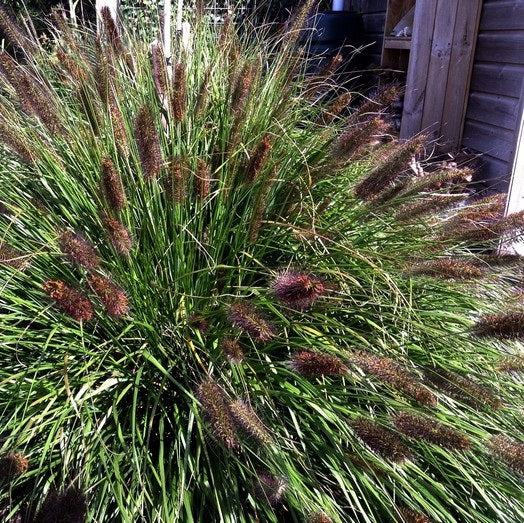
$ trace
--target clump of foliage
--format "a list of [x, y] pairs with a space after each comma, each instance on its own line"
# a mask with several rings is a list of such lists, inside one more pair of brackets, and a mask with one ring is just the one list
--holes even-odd
[[[523, 520], [522, 480], [524, 456], [522, 360], [512, 340], [522, 335], [522, 310], [511, 287], [518, 279], [491, 275], [491, 266], [517, 267], [519, 258], [484, 254], [501, 236], [519, 235], [523, 225], [521, 213], [502, 219], [503, 200], [497, 196], [462, 206], [467, 168], [421, 166], [423, 138], [401, 143], [387, 138], [387, 125], [375, 100], [350, 110], [349, 93], [333, 91], [330, 66], [312, 73], [299, 47], [299, 33], [311, 3], [306, 3], [283, 33], [266, 39], [261, 31], [238, 31], [232, 19], [216, 29], [203, 15], [192, 20], [193, 38], [186, 43], [174, 37], [172, 65], [167, 65], [161, 48], [122, 35], [106, 11], [102, 36], [71, 30], [59, 15], [54, 19], [55, 42], [44, 49], [14, 26], [10, 33], [24, 60], [0, 54], [0, 184], [0, 331], [0, 483], [2, 521], [311, 521], [409, 521], [482, 522]], [[396, 94], [391, 89], [380, 96], [385, 105]]]

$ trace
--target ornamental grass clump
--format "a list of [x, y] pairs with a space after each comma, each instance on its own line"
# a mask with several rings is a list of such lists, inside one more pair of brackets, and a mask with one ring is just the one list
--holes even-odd
[[[503, 218], [501, 200], [462, 201], [470, 195], [461, 184], [462, 173], [442, 174], [426, 162], [422, 137], [400, 143], [385, 132], [381, 104], [391, 101], [391, 91], [363, 104], [332, 80], [337, 64], [316, 72], [303, 48], [303, 26], [312, 3], [307, 1], [285, 29], [245, 27], [234, 14], [221, 26], [201, 14], [188, 17], [192, 39], [174, 34], [170, 64], [160, 43], [141, 41], [115, 25], [105, 12], [101, 34], [69, 27], [59, 13], [52, 22], [52, 39], [44, 46], [19, 27], [7, 34], [19, 60], [0, 54], [0, 422], [0, 459], [5, 479], [0, 482], [0, 519], [76, 521], [215, 522], [237, 523], [293, 521], [355, 522], [428, 521], [479, 523], [524, 521], [522, 491], [523, 399], [518, 303], [504, 304], [523, 283], [509, 271], [520, 262], [489, 254], [499, 241], [490, 232], [519, 236], [521, 216]], [[474, 234], [457, 234], [464, 222]], [[489, 226], [490, 235], [476, 233]]]

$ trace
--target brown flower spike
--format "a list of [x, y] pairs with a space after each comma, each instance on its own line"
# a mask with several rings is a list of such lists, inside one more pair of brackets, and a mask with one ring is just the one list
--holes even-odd
[[116, 286], [107, 278], [96, 274], [89, 275], [89, 283], [104, 305], [106, 311], [111, 317], [118, 318], [127, 314], [129, 310], [128, 299], [125, 293], [121, 289]]
[[381, 456], [394, 462], [401, 463], [412, 457], [410, 450], [394, 432], [381, 426], [374, 422], [363, 418], [359, 418], [350, 422], [351, 426], [359, 438], [375, 452]]
[[366, 374], [370, 374], [389, 386], [411, 397], [423, 405], [430, 406], [435, 406], [437, 401], [435, 396], [413, 376], [390, 359], [362, 352], [358, 352], [351, 359], [352, 363], [360, 367]]
[[213, 436], [222, 443], [229, 449], [234, 449], [237, 445], [234, 423], [226, 398], [221, 388], [210, 378], [200, 384], [196, 392], [197, 397], [202, 405], [206, 418], [211, 428]]
[[490, 440], [490, 446], [495, 455], [496, 455], [510, 468], [519, 474], [524, 475], [524, 442], [519, 442], [503, 434], [494, 436]]
[[132, 242], [128, 231], [123, 224], [114, 218], [106, 216], [102, 218], [102, 220], [105, 226], [107, 235], [115, 249], [120, 255], [125, 256], [129, 255], [132, 247]]
[[48, 280], [44, 285], [44, 290], [56, 303], [63, 310], [74, 319], [78, 321], [89, 321], [93, 315], [93, 309], [91, 303], [85, 295], [79, 292], [60, 281]]
[[162, 157], [158, 133], [155, 124], [152, 112], [147, 104], [143, 104], [135, 120], [134, 131], [141, 164], [144, 176], [146, 180], [152, 180], [157, 177], [162, 167]]
[[271, 445], [273, 441], [267, 429], [251, 406], [240, 399], [235, 399], [229, 406], [233, 417], [238, 426], [239, 426], [248, 434], [264, 445]]
[[231, 338], [225, 338], [220, 342], [220, 347], [227, 357], [231, 363], [239, 363], [244, 359], [244, 354], [238, 340]]
[[92, 245], [78, 235], [70, 231], [63, 231], [60, 235], [58, 241], [61, 251], [68, 256], [72, 262], [88, 270], [92, 270], [97, 269], [100, 265], [100, 259]]
[[275, 278], [272, 287], [272, 291], [276, 298], [283, 303], [291, 307], [301, 310], [308, 308], [315, 302], [317, 298], [323, 295], [325, 291], [325, 286], [321, 281], [305, 273], [293, 271], [285, 271]]
[[229, 306], [229, 318], [232, 324], [246, 332], [253, 338], [258, 341], [267, 341], [276, 335], [274, 326], [270, 324], [263, 314], [258, 311], [254, 306], [246, 302], [235, 302]]
[[431, 419], [413, 414], [402, 412], [394, 416], [394, 424], [397, 429], [408, 437], [429, 442], [448, 449], [467, 450], [470, 448], [470, 442], [468, 438], [441, 423]]
[[4, 482], [10, 482], [27, 471], [29, 463], [28, 459], [23, 454], [11, 452], [1, 458], [0, 459], [0, 485]]
[[291, 369], [300, 374], [306, 376], [341, 375], [347, 373], [347, 368], [339, 358], [328, 354], [308, 351], [302, 351], [292, 355], [289, 365]]
[[114, 164], [110, 158], [106, 157], [102, 159], [101, 170], [101, 178], [102, 186], [105, 198], [110, 208], [117, 213], [121, 211], [125, 208], [126, 202], [125, 196], [120, 175]]

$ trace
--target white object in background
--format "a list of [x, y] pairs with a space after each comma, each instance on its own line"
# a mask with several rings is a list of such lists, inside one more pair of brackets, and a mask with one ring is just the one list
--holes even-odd
[[344, 0], [333, 0], [332, 7], [332, 11], [343, 11], [344, 9]]
[[118, 16], [119, 0], [96, 0], [96, 10], [98, 14], [98, 22], [100, 22], [100, 12], [103, 7], [108, 7], [111, 13], [111, 15], [116, 24], [118, 24], [119, 18]]

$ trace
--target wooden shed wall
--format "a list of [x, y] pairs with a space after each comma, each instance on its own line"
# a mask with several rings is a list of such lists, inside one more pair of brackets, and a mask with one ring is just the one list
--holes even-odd
[[384, 29], [387, 5], [387, 0], [346, 0], [346, 9], [356, 11], [362, 14], [365, 33], [365, 39], [364, 43], [368, 46], [364, 52], [368, 62], [378, 65], [380, 64]]
[[485, 185], [502, 191], [506, 191], [509, 181], [510, 163], [514, 146], [520, 95], [524, 74], [524, 0], [484, 0], [478, 36], [462, 143], [465, 147], [482, 154], [478, 176], [485, 181]]

